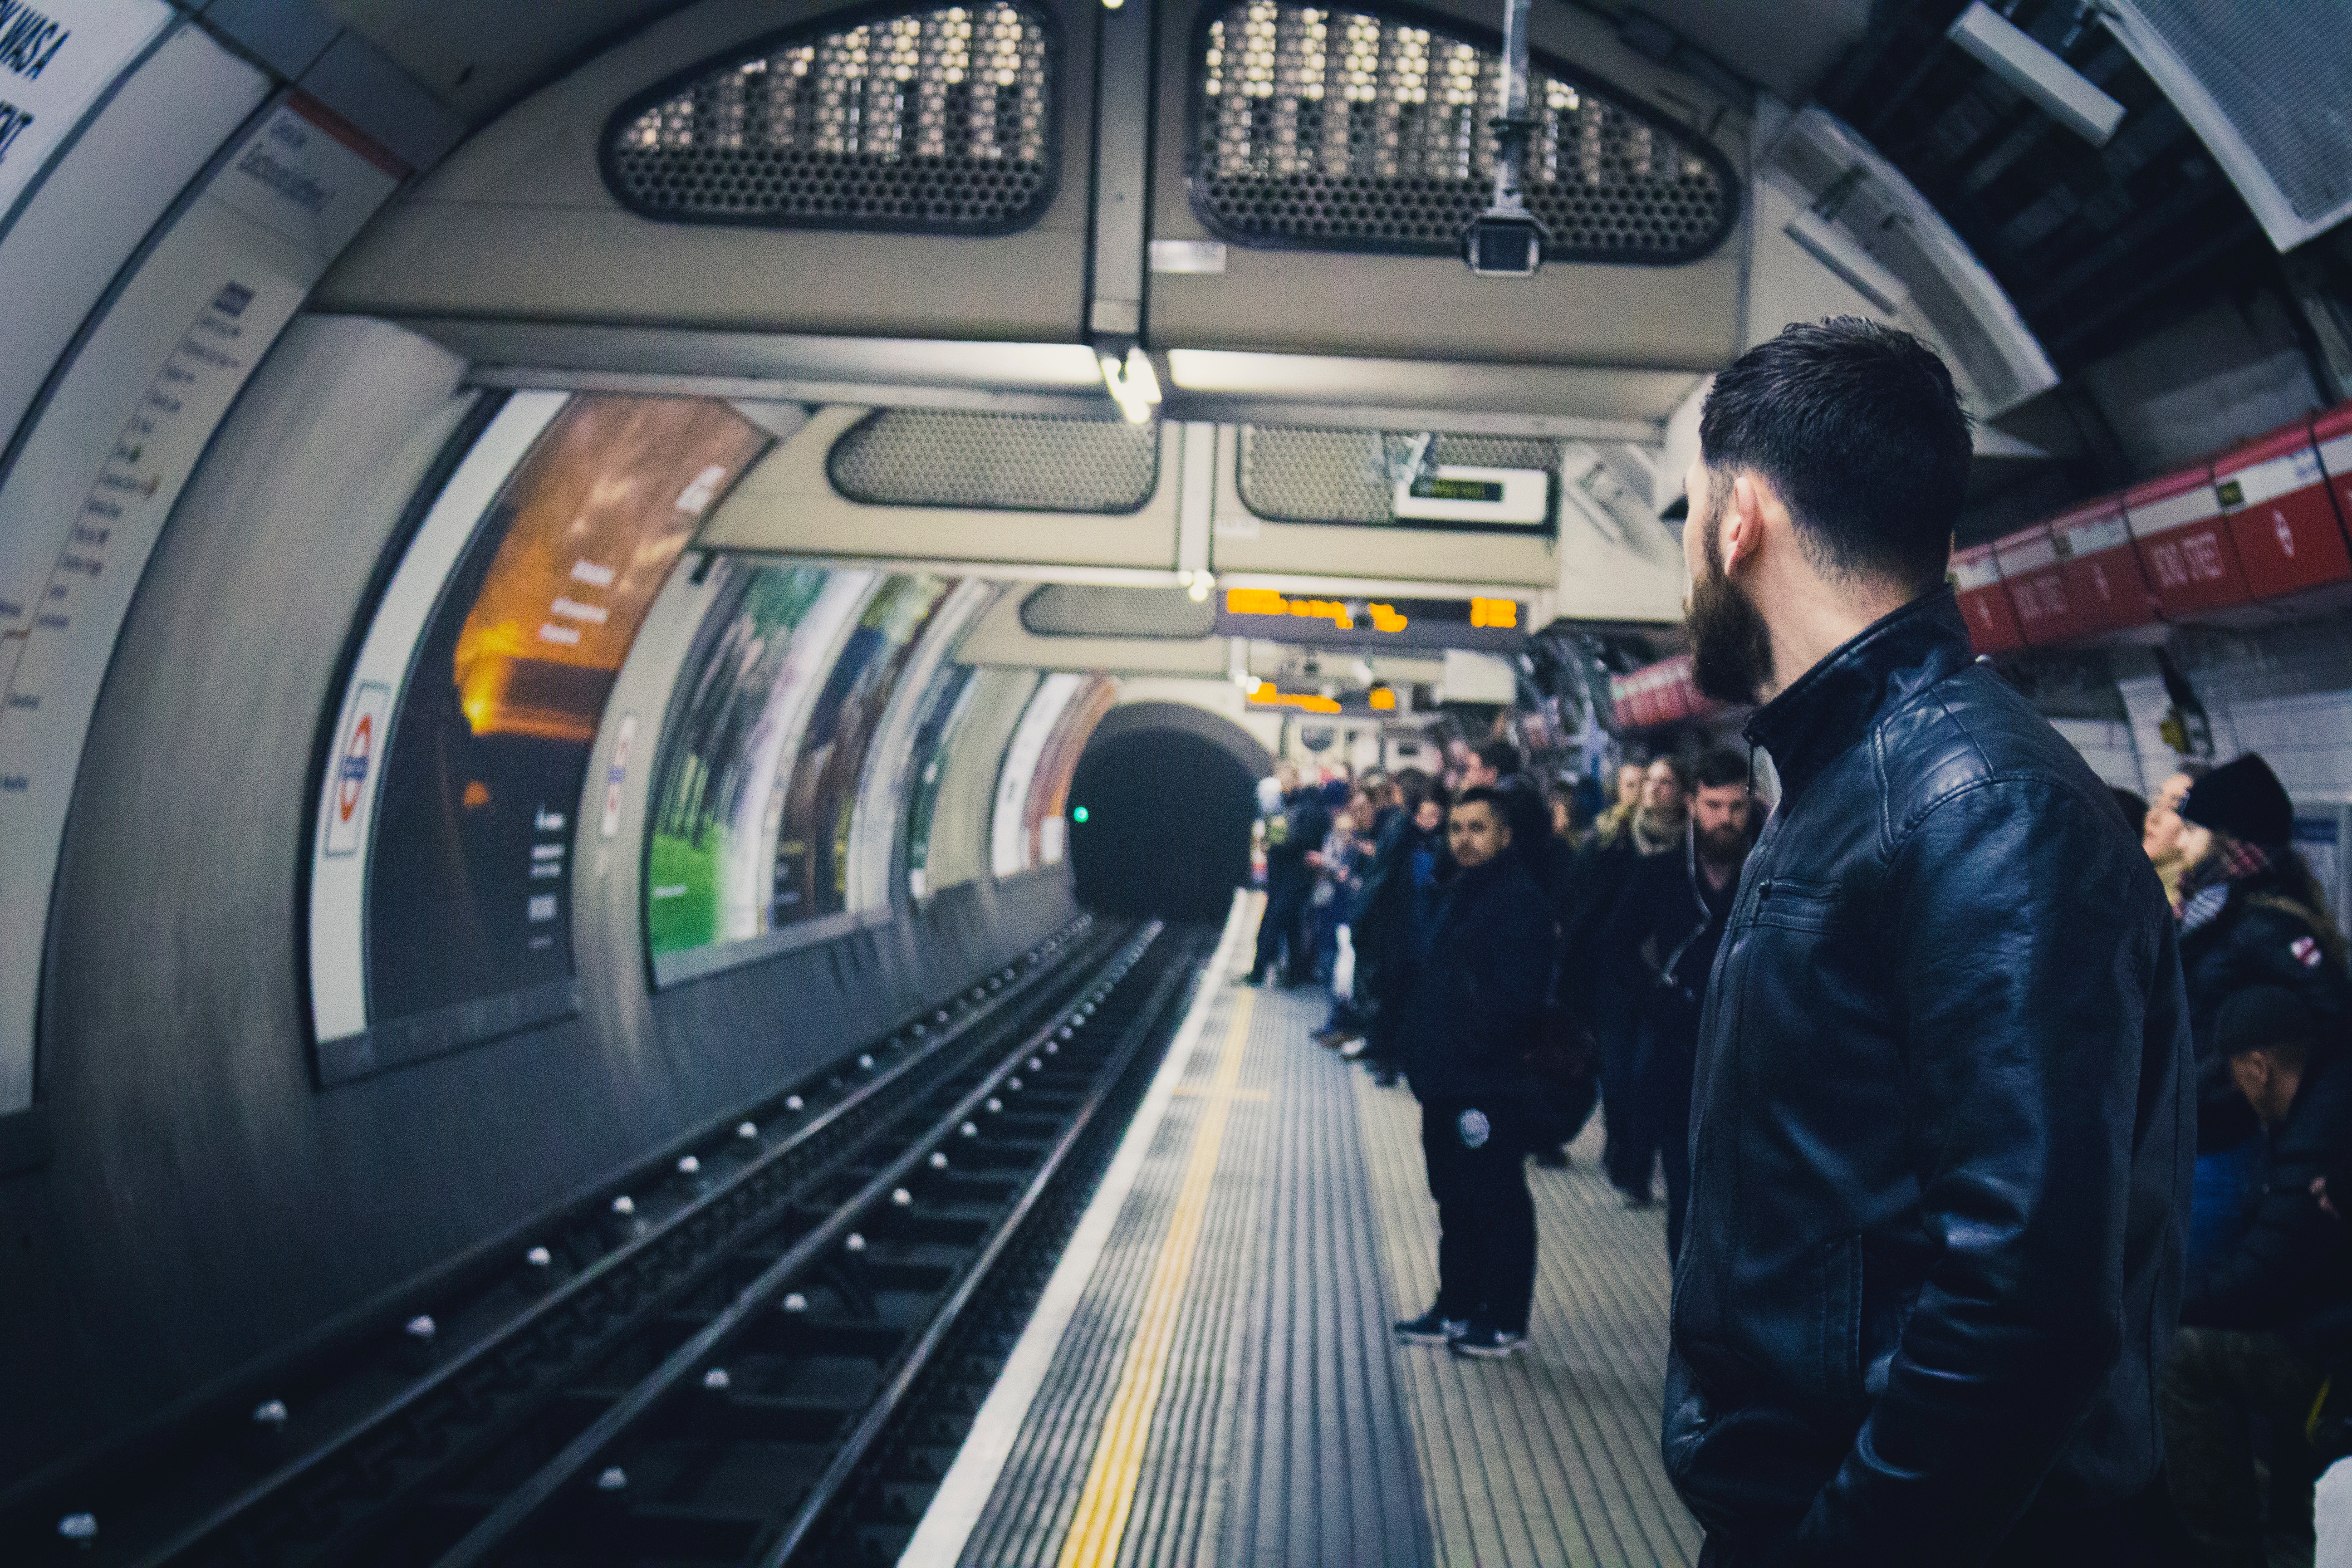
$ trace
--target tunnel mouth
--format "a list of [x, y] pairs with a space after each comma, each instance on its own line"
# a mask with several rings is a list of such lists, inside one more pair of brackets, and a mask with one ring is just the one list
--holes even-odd
[[1249, 879], [1249, 848], [1257, 772], [1243, 749], [1198, 727], [1138, 721], [1099, 731], [1079, 760], [1069, 795], [1071, 861], [1077, 900], [1100, 913], [1202, 921], [1223, 919], [1234, 890]]

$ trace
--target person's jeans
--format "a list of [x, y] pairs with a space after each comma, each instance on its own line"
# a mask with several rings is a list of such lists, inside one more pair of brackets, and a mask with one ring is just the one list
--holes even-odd
[[[2305, 1568], [2313, 1563], [2312, 1489], [2315, 1467], [2302, 1432], [2326, 1373], [2278, 1333], [2183, 1326], [2174, 1341], [2159, 1394], [2170, 1489], [2183, 1523], [2216, 1568]], [[2267, 1521], [2257, 1482], [2248, 1418], [2265, 1416], [2271, 1432]]]
[[2260, 1139], [2250, 1137], [2235, 1146], [2196, 1157], [2188, 1245], [2189, 1264], [2193, 1268], [2221, 1257], [2232, 1247], [2247, 1224], [2248, 1185], [2252, 1181], [2259, 1159]]
[[1436, 1306], [1440, 1315], [1522, 1334], [1528, 1328], [1536, 1271], [1536, 1221], [1525, 1170], [1525, 1131], [1508, 1110], [1458, 1101], [1427, 1101], [1423, 1105], [1423, 1141], [1429, 1188], [1439, 1207], [1439, 1296]]
[[1259, 925], [1252, 976], [1263, 979], [1272, 973], [1279, 956], [1283, 965], [1282, 980], [1289, 983], [1303, 977], [1312, 958], [1305, 938], [1305, 920], [1314, 883], [1303, 868], [1269, 870], [1267, 900]]

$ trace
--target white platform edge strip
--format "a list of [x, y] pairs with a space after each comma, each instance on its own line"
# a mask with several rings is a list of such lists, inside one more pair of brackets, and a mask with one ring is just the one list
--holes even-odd
[[898, 1563], [900, 1568], [950, 1568], [958, 1562], [995, 1488], [1028, 1413], [1034, 1404], [1205, 1027], [1238, 946], [1251, 927], [1255, 894], [1238, 889], [1218, 947], [1210, 961], [1188, 1014], [1024, 1329]]

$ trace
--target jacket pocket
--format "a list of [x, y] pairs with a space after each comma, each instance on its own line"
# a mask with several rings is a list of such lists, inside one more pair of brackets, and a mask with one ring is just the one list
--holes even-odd
[[1821, 933], [1831, 929], [1838, 900], [1838, 889], [1832, 885], [1809, 882], [1771, 876], [1759, 884], [1751, 917], [1754, 924]]
[[1815, 1362], [1820, 1391], [1832, 1409], [1856, 1405], [1863, 1402], [1862, 1333], [1864, 1279], [1864, 1256], [1861, 1237], [1855, 1234], [1830, 1238], [1819, 1247], [1820, 1336]]

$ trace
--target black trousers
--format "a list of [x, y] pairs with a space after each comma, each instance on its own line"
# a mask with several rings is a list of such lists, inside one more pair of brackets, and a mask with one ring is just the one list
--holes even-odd
[[1653, 1177], [1658, 1152], [1654, 1119], [1638, 1089], [1639, 1036], [1632, 1019], [1615, 1026], [1604, 1026], [1601, 1032], [1601, 1100], [1606, 1134], [1601, 1164], [1611, 1183], [1621, 1191], [1647, 1200], [1653, 1194]]
[[1527, 1331], [1534, 1285], [1536, 1260], [1535, 1215], [1525, 1171], [1526, 1129], [1512, 1110], [1468, 1102], [1431, 1100], [1423, 1103], [1423, 1141], [1429, 1188], [1439, 1208], [1439, 1296], [1435, 1306], [1441, 1316], [1515, 1332]]
[[1296, 982], [1310, 972], [1314, 955], [1305, 928], [1315, 880], [1303, 865], [1294, 868], [1269, 867], [1266, 903], [1258, 930], [1252, 976], [1266, 978], [1285, 945], [1288, 950], [1281, 979]]
[[1640, 1028], [1640, 1047], [1630, 1091], [1633, 1119], [1639, 1125], [1644, 1161], [1654, 1148], [1664, 1173], [1667, 1196], [1667, 1235], [1670, 1263], [1678, 1253], [1689, 1193], [1688, 1156], [1690, 1109], [1694, 1085], [1697, 1020], [1695, 1009], [1673, 1009], [1659, 1017], [1645, 1018]]

